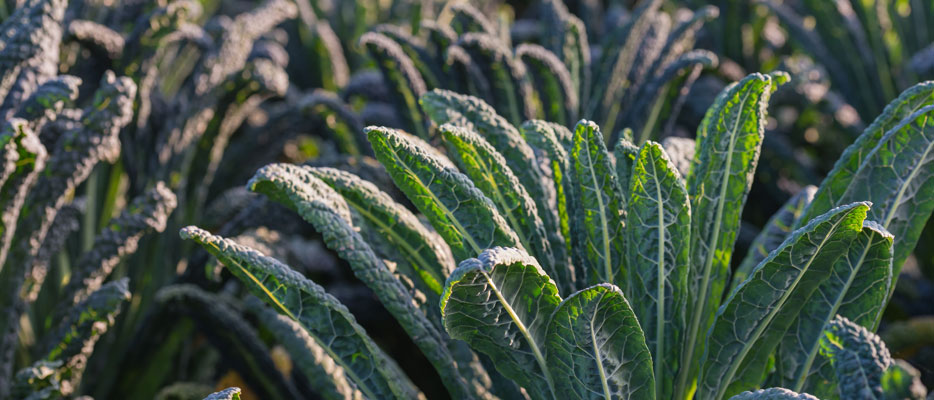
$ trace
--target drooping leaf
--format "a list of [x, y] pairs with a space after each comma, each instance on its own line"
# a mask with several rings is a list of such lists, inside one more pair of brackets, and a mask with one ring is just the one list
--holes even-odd
[[561, 300], [554, 282], [526, 252], [512, 248], [494, 247], [483, 252], [476, 258], [464, 260], [447, 280], [440, 305], [446, 329], [453, 338], [466, 341], [472, 348], [489, 356], [500, 373], [513, 380], [536, 398], [550, 398], [553, 388], [552, 373], [545, 357], [545, 333], [550, 317]]
[[[0, 376], [11, 376], [12, 360], [19, 324], [19, 318], [24, 310], [20, 293], [32, 262], [47, 234], [57, 212], [69, 198], [69, 194], [91, 174], [93, 167], [102, 161], [115, 161], [119, 154], [120, 146], [118, 135], [120, 131], [131, 119], [136, 86], [128, 77], [117, 77], [113, 72], [107, 71], [101, 80], [100, 85], [91, 102], [81, 114], [81, 125], [59, 138], [45, 168], [24, 201], [13, 239], [14, 243], [0, 273], [0, 332]], [[0, 398], [7, 393], [7, 382], [0, 381]], [[41, 164], [26, 162], [26, 170]]]
[[833, 263], [845, 253], [849, 245], [861, 230], [869, 205], [865, 203], [856, 203], [834, 209], [793, 233], [784, 243], [757, 266], [746, 280], [732, 292], [718, 312], [709, 332], [697, 387], [698, 399], [716, 399], [736, 394], [744, 390], [754, 389], [764, 377], [769, 357], [797, 315], [817, 288], [830, 274]]
[[351, 384], [344, 369], [328, 354], [326, 349], [317, 343], [313, 337], [297, 322], [284, 315], [280, 314], [259, 302], [247, 300], [247, 308], [287, 351], [294, 365], [307, 380], [312, 388], [320, 395], [327, 400], [341, 400], [360, 397], [364, 394]]
[[477, 189], [469, 178], [440, 161], [439, 157], [426, 150], [426, 146], [411, 140], [391, 129], [371, 127], [367, 132], [377, 158], [386, 168], [396, 184], [415, 205], [418, 210], [427, 217], [436, 230], [449, 245], [456, 260], [462, 260], [478, 255], [483, 249], [498, 245], [507, 246], [521, 246], [517, 237], [497, 210], [494, 204]]
[[447, 389], [458, 397], [475, 395], [474, 391], [486, 389], [472, 384], [459, 375], [458, 365], [447, 347], [446, 340], [441, 331], [435, 327], [424, 311], [420, 310], [414, 296], [375, 253], [352, 224], [349, 206], [337, 192], [303, 168], [288, 164], [271, 164], [259, 170], [249, 182], [247, 187], [252, 191], [261, 193], [295, 211], [322, 235], [324, 243], [350, 265], [355, 276], [371, 289], [379, 300], [410, 337], [418, 338], [416, 344], [440, 375]]
[[420, 286], [428, 293], [435, 293], [434, 299], [439, 298], [445, 278], [454, 269], [455, 265], [450, 249], [437, 233], [430, 231], [406, 208], [396, 202], [387, 194], [370, 182], [348, 172], [332, 168], [305, 168], [309, 173], [322, 180], [343, 196], [344, 200], [390, 243], [395, 246], [405, 264], [412, 270], [404, 272], [415, 282], [421, 282]]
[[468, 3], [456, 3], [451, 5], [450, 10], [453, 15], [450, 24], [455, 33], [460, 36], [470, 32], [483, 33], [495, 36], [496, 30], [490, 21], [485, 17], [481, 11]]
[[691, 210], [686, 188], [677, 170], [658, 143], [650, 141], [643, 145], [633, 169], [630, 185], [626, 235], [628, 285], [635, 313], [639, 320], [654, 361], [655, 391], [660, 398], [669, 398], [673, 396], [673, 385], [679, 368], [684, 332], [687, 326], [686, 314], [688, 295], [688, 283]]
[[571, 169], [576, 208], [571, 227], [576, 249], [574, 264], [586, 271], [588, 283], [612, 283], [625, 285], [627, 275], [623, 237], [625, 214], [625, 204], [615, 171], [604, 143], [603, 137], [595, 123], [583, 119], [575, 129], [573, 147], [571, 154]]
[[140, 239], [148, 233], [161, 232], [165, 229], [168, 218], [177, 205], [175, 194], [160, 181], [154, 187], [137, 198], [118, 216], [112, 219], [100, 234], [95, 238], [93, 248], [79, 259], [72, 270], [69, 282], [62, 291], [62, 297], [73, 303], [81, 301], [92, 291], [100, 287], [120, 261], [136, 251]]
[[413, 399], [419, 392], [403, 373], [370, 338], [345, 306], [319, 286], [280, 262], [228, 240], [191, 226], [183, 229], [180, 233], [182, 239], [195, 241], [216, 257], [259, 298], [270, 305], [280, 313], [298, 322], [327, 352], [345, 371], [360, 391], [369, 397], [388, 397], [399, 396]]
[[828, 358], [836, 373], [838, 384], [839, 398], [843, 399], [858, 398], [870, 398], [879, 399], [883, 398], [882, 380], [885, 372], [894, 362], [881, 339], [876, 335], [860, 325], [856, 324], [841, 316], [835, 316], [833, 320], [827, 325], [820, 340], [820, 354]]
[[267, 348], [254, 329], [228, 301], [214, 294], [205, 291], [192, 284], [180, 284], [163, 287], [156, 294], [156, 301], [177, 317], [186, 316], [194, 320], [200, 330], [220, 352], [225, 362], [240, 374], [251, 389], [264, 398], [281, 399], [294, 399], [300, 395], [297, 389], [277, 368]]
[[598, 399], [642, 399], [651, 400], [656, 398], [652, 359], [646, 340], [636, 316], [619, 288], [610, 284], [600, 284], [575, 293], [562, 302], [554, 312], [546, 334], [546, 359], [553, 372], [556, 398]]
[[621, 138], [614, 147], [615, 169], [620, 183], [620, 187], [624, 199], [629, 199], [630, 195], [629, 191], [633, 168], [639, 158], [640, 152], [640, 148], [632, 143], [631, 141], [625, 138]]
[[[877, 224], [867, 220], [860, 233], [841, 257], [834, 263], [830, 277], [819, 286], [817, 291], [803, 308], [782, 341], [777, 356], [777, 361], [781, 384], [794, 390], [806, 389], [810, 393], [824, 397], [832, 396], [834, 386], [833, 369], [818, 355], [821, 333], [826, 325], [837, 315], [848, 318], [852, 322], [871, 329], [877, 326], [893, 282], [892, 267], [892, 235]], [[804, 385], [808, 379], [812, 383]]]
[[676, 398], [682, 398], [690, 385], [688, 380], [695, 375], [696, 360], [704, 351], [704, 336], [720, 303], [727, 281], [734, 242], [738, 233], [741, 213], [753, 179], [766, 124], [766, 108], [771, 94], [779, 84], [787, 80], [787, 74], [778, 73], [774, 76], [753, 74], [724, 90], [708, 110], [697, 132], [695, 157], [687, 181], [692, 202], [691, 261], [692, 269], [689, 276], [689, 287], [693, 296], [688, 302], [694, 307], [688, 311], [690, 319], [682, 365], [692, 365], [680, 374]]
[[497, 207], [501, 214], [516, 234], [520, 242], [539, 262], [550, 276], [556, 276], [555, 263], [544, 227], [534, 202], [503, 158], [487, 141], [471, 130], [446, 124], [439, 127], [450, 154], [465, 173], [474, 183]]

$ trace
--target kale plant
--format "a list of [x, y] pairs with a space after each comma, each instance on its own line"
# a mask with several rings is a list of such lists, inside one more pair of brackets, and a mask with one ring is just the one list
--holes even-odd
[[[454, 397], [588, 397], [725, 399], [730, 398], [794, 398], [796, 392], [816, 392], [824, 398], [849, 398], [850, 390], [877, 390], [872, 382], [857, 382], [851, 374], [835, 375], [852, 356], [829, 345], [852, 349], [861, 339], [841, 342], [846, 330], [875, 330], [897, 275], [933, 208], [929, 176], [931, 133], [926, 124], [934, 96], [930, 82], [914, 86], [892, 102], [840, 159], [820, 188], [795, 197], [764, 232], [732, 280], [729, 266], [740, 217], [760, 152], [769, 96], [788, 76], [753, 74], [723, 91], [707, 112], [693, 147], [650, 142], [637, 146], [623, 137], [610, 154], [597, 124], [583, 120], [571, 132], [559, 124], [530, 120], [517, 128], [482, 100], [437, 89], [420, 97], [422, 109], [438, 126], [448, 157], [416, 137], [390, 128], [367, 127], [367, 136], [380, 163], [433, 229], [371, 184], [345, 171], [274, 163], [258, 171], [247, 187], [289, 207], [321, 233], [326, 244], [347, 262], [415, 341]], [[337, 301], [320, 287], [272, 257], [190, 226], [181, 235], [202, 244], [260, 298], [308, 332], [304, 347], [323, 349], [343, 371], [345, 379], [315, 383], [321, 389], [339, 384], [344, 392], [358, 390], [366, 397], [413, 397], [418, 392]], [[744, 393], [771, 386], [788, 388]], [[886, 370], [894, 362], [876, 359]], [[897, 381], [915, 387], [913, 378]]]

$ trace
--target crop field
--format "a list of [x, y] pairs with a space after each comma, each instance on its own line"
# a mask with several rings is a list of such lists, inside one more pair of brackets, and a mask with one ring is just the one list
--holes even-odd
[[92, 399], [223, 400], [501, 399], [506, 400], [934, 400], [934, 131], [934, 0], [0, 0], [0, 400]]

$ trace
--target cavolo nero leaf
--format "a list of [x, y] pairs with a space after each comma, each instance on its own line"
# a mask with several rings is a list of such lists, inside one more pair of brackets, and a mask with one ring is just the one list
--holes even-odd
[[409, 277], [416, 282], [422, 282], [423, 288], [439, 297], [443, 286], [445, 278], [456, 266], [449, 248], [438, 235], [425, 227], [412, 212], [393, 200], [390, 196], [371, 183], [351, 173], [333, 168], [320, 167], [304, 169], [327, 184], [341, 195], [347, 203], [396, 248], [400, 256], [412, 270]]
[[446, 329], [453, 338], [466, 341], [472, 348], [489, 356], [500, 373], [513, 380], [527, 391], [536, 399], [549, 399], [554, 388], [550, 366], [545, 357], [545, 332], [551, 316], [561, 301], [556, 284], [526, 252], [514, 248], [495, 247], [485, 251], [477, 258], [465, 259], [447, 280], [440, 305]]
[[861, 229], [869, 207], [868, 203], [855, 203], [839, 207], [813, 220], [809, 224], [793, 233], [784, 243], [757, 266], [746, 280], [732, 292], [718, 312], [707, 336], [707, 342], [697, 386], [697, 398], [701, 400], [718, 399], [756, 387], [764, 377], [770, 356], [792, 322], [821, 282], [829, 276], [832, 264], [842, 255]]
[[605, 146], [602, 134], [596, 124], [590, 121], [583, 120], [576, 125], [571, 152], [571, 167], [575, 206], [571, 227], [576, 249], [574, 264], [586, 271], [589, 283], [604, 283], [625, 284], [626, 276], [624, 242], [625, 200], [622, 196], [615, 170]]
[[893, 236], [876, 223], [867, 220], [858, 236], [852, 242], [845, 253], [833, 264], [830, 277], [821, 283], [817, 291], [803, 308], [781, 342], [777, 356], [777, 366], [781, 385], [799, 391], [803, 389], [823, 398], [832, 397], [835, 385], [833, 370], [823, 358], [818, 357], [821, 333], [826, 325], [838, 314], [859, 325], [874, 329], [881, 317], [890, 289], [893, 284], [892, 265]]
[[[550, 237], [560, 234], [557, 212], [553, 204], [554, 190], [549, 190], [533, 149], [522, 137], [518, 130], [504, 118], [497, 114], [493, 107], [477, 98], [445, 90], [435, 89], [422, 96], [420, 103], [427, 114], [438, 126], [448, 123], [470, 129], [479, 134], [497, 150], [505, 159], [508, 166], [516, 175], [520, 182], [535, 202], [540, 216]], [[559, 242], [560, 238], [553, 238], [551, 245], [553, 252]]]
[[633, 167], [638, 159], [640, 152], [640, 148], [632, 143], [631, 141], [625, 138], [621, 138], [614, 147], [614, 151], [615, 165], [620, 188], [624, 199], [628, 199], [630, 195], [629, 193]]
[[450, 246], [456, 260], [464, 260], [480, 254], [484, 249], [495, 246], [521, 246], [518, 238], [490, 200], [465, 175], [448, 166], [430, 151], [425, 150], [427, 146], [410, 139], [389, 128], [369, 127], [367, 133], [377, 158], [385, 167], [395, 183], [429, 221]]
[[382, 259], [378, 257], [354, 226], [349, 207], [340, 195], [323, 182], [301, 167], [289, 164], [271, 164], [259, 170], [249, 182], [247, 187], [252, 191], [261, 193], [294, 210], [322, 235], [324, 243], [351, 266], [355, 276], [371, 289], [379, 300], [410, 337], [418, 338], [415, 343], [428, 360], [436, 369], [447, 389], [456, 397], [470, 397], [476, 391], [485, 391], [484, 385], [471, 385], [459, 372], [457, 363], [447, 346], [446, 340], [439, 328], [434, 326], [425, 311], [419, 309], [417, 301], [407, 288], [392, 272]]
[[683, 335], [687, 324], [685, 311], [689, 294], [688, 289], [689, 254], [691, 210], [686, 188], [677, 170], [659, 144], [650, 141], [642, 146], [632, 172], [629, 194], [630, 198], [627, 219], [626, 239], [629, 297], [633, 302], [635, 313], [638, 317], [653, 359], [656, 385], [655, 391], [659, 398], [671, 398], [682, 352]]
[[[839, 195], [834, 204], [856, 201], [871, 201], [874, 205], [869, 217], [895, 236], [893, 262], [895, 276], [917, 242], [926, 221], [934, 210], [934, 176], [931, 168], [934, 164], [934, 105], [927, 105], [905, 117], [885, 133], [871, 150], [862, 147], [854, 152], [865, 151], [858, 168], [850, 178], [845, 190], [834, 192]], [[805, 217], [821, 210], [827, 197], [846, 180], [846, 173], [828, 176], [805, 215]], [[874, 131], [868, 131], [862, 135], [872, 135]]]
[[844, 194], [854, 179], [856, 174], [866, 162], [867, 155], [876, 148], [890, 130], [900, 124], [902, 120], [908, 117], [924, 107], [934, 104], [934, 82], [924, 82], [916, 85], [904, 91], [894, 100], [887, 105], [883, 111], [843, 153], [823, 182], [814, 197], [812, 203], [805, 212], [802, 219], [794, 226], [799, 227], [812, 218], [842, 203]]
[[638, 320], [619, 288], [610, 284], [599, 284], [575, 293], [559, 304], [552, 315], [546, 334], [547, 363], [553, 372], [555, 398], [594, 399], [613, 399], [654, 400], [656, 396], [651, 355]]
[[[693, 296], [689, 301], [693, 308], [688, 313], [690, 320], [681, 365], [697, 365], [696, 360], [703, 352], [703, 338], [719, 305], [727, 280], [733, 247], [739, 228], [740, 216], [753, 179], [765, 128], [766, 110], [771, 93], [789, 78], [787, 74], [777, 73], [773, 75], [752, 74], [722, 91], [707, 112], [698, 129], [695, 156], [687, 183], [692, 202], [691, 260], [692, 270], [689, 276], [689, 287]], [[690, 385], [689, 381], [695, 374], [695, 367], [683, 368], [677, 383], [676, 398], [683, 398]]]
[[256, 251], [192, 226], [180, 230], [182, 239], [195, 241], [217, 258], [258, 297], [282, 314], [298, 322], [326, 351], [344, 370], [360, 391], [370, 398], [391, 397], [414, 398], [420, 393], [392, 360], [375, 344], [344, 305], [318, 285], [273, 258], [267, 257]]
[[540, 218], [535, 203], [518, 180], [503, 158], [487, 141], [471, 130], [446, 124], [439, 128], [450, 155], [473, 182], [497, 207], [501, 214], [516, 234], [523, 247], [528, 250], [551, 276], [556, 276], [555, 264], [543, 223]]

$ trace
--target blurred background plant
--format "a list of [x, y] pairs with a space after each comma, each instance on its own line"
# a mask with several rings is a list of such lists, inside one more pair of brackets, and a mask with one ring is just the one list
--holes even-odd
[[[437, 0], [98, 1], [0, 0], [0, 50], [4, 155], [13, 173], [3, 176], [3, 253], [3, 306], [12, 312], [2, 324], [6, 354], [0, 360], [0, 389], [15, 391], [15, 382], [59, 382], [61, 394], [78, 393], [100, 398], [187, 398], [232, 385], [244, 387], [244, 398], [293, 398], [308, 391], [304, 379], [261, 317], [244, 311], [242, 288], [204, 252], [176, 238], [179, 227], [195, 224], [286, 261], [339, 298], [393, 358], [407, 360], [401, 367], [431, 399], [445, 395], [436, 373], [372, 294], [321, 241], [319, 234], [283, 207], [246, 191], [243, 185], [259, 167], [275, 161], [344, 168], [376, 184], [402, 204], [409, 205], [373, 157], [362, 127], [379, 124], [402, 129], [431, 141], [438, 135], [415, 99], [430, 89], [445, 88], [481, 97], [514, 124], [537, 117], [572, 126], [582, 117], [598, 121], [611, 144], [624, 135], [636, 142], [681, 140], [687, 149], [704, 112], [725, 85], [755, 71], [787, 70], [793, 79], [772, 96], [768, 129], [736, 253], [743, 254], [768, 217], [805, 186], [819, 183], [842, 151], [898, 92], [934, 74], [930, 3], [912, 0], [629, 1], [549, 0], [448, 2]], [[924, 342], [934, 308], [934, 228], [929, 226], [906, 266], [880, 332], [894, 352], [918, 366], [928, 386], [934, 385], [934, 346]], [[111, 329], [96, 332], [97, 344], [71, 356], [49, 355], [71, 311], [95, 306], [88, 295], [105, 282], [109, 311], [99, 314]], [[61, 375], [76, 356], [89, 379]]]

